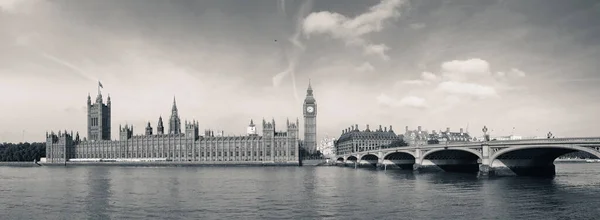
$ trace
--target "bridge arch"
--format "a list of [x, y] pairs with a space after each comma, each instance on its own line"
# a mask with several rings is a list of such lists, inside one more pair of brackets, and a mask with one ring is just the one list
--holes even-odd
[[339, 157], [335, 160], [338, 162], [344, 162], [344, 157]]
[[390, 168], [397, 168], [409, 170], [409, 169], [412, 170], [415, 163], [416, 159], [413, 152], [402, 150], [404, 151], [395, 151], [386, 153], [383, 157], [383, 162], [384, 166], [391, 165]]
[[356, 156], [352, 155], [350, 157], [349, 155], [346, 159], [346, 162], [351, 161], [352, 161], [356, 162], [358, 159]]
[[379, 157], [377, 155], [370, 153], [366, 153], [368, 154], [360, 155], [360, 160], [359, 165], [367, 167], [377, 167], [378, 161], [379, 161]]
[[387, 152], [387, 153], [383, 155], [383, 159], [386, 160], [392, 159], [396, 157], [397, 156], [401, 156], [405, 157], [412, 156], [413, 159], [416, 158], [414, 153], [406, 150], [402, 150], [400, 151], [395, 151]]
[[479, 161], [482, 157], [480, 152], [469, 148], [442, 148], [438, 149], [433, 149], [426, 152], [419, 159], [418, 170], [424, 170], [452, 172], [467, 173], [475, 173], [479, 171]]
[[361, 156], [361, 160], [377, 160], [380, 158], [377, 155], [369, 153], [370, 154], [366, 154]]
[[469, 148], [451, 148], [447, 149], [445, 148], [442, 148], [438, 149], [433, 149], [426, 152], [420, 158], [421, 162], [421, 164], [424, 159], [431, 159], [432, 156], [445, 156], [440, 154], [448, 153], [452, 153], [457, 154], [457, 153], [459, 154], [455, 156], [465, 156], [469, 155], [469, 153], [477, 157], [477, 159], [482, 159], [482, 156], [480, 152]]
[[540, 145], [527, 145], [523, 146], [519, 146], [506, 148], [499, 150], [493, 154], [490, 158], [490, 164], [493, 164], [495, 160], [510, 159], [534, 159], [540, 162], [544, 162], [553, 163], [555, 159], [565, 154], [578, 151], [581, 151], [589, 153], [599, 158], [600, 158], [600, 150], [597, 151], [591, 148], [574, 145], [546, 145], [548, 146]]

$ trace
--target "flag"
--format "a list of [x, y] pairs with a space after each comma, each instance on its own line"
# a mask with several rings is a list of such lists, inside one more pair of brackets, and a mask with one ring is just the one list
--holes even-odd
[[99, 80], [98, 82], [98, 86], [101, 88], [103, 88], [103, 86]]

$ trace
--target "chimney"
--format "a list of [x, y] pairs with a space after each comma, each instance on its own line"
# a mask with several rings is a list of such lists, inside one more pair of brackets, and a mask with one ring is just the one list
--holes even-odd
[[355, 124], [355, 130], [359, 131], [357, 130], [359, 130], [358, 124]]
[[355, 130], [354, 129], [354, 125], [351, 125], [351, 131]]
[[446, 132], [450, 132], [450, 128], [448, 127], [447, 126]]
[[421, 126], [418, 126], [418, 131], [420, 132], [422, 128]]
[[394, 130], [392, 130], [392, 124], [391, 126], [390, 124], [389, 129], [390, 132]]
[[463, 131], [463, 128], [460, 128], [460, 132], [462, 135]]
[[407, 125], [405, 128], [406, 133], [407, 132], [409, 131], [409, 127]]
[[387, 132], [387, 127], [384, 127], [384, 132]]
[[379, 130], [377, 131], [383, 131], [382, 126], [383, 125], [379, 125]]
[[366, 131], [370, 131], [369, 126], [367, 123], [366, 127]]

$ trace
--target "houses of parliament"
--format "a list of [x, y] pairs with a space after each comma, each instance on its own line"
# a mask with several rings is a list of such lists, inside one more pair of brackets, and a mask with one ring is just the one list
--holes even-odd
[[[299, 119], [294, 122], [286, 121], [282, 126], [284, 131], [278, 131], [274, 120], [268, 121], [263, 120], [258, 126], [251, 119], [248, 126], [246, 135], [232, 136], [225, 136], [210, 130], [205, 130], [203, 134], [199, 133], [199, 123], [195, 121], [181, 121], [175, 99], [173, 101], [171, 115], [168, 119], [168, 130], [165, 129], [162, 117], [158, 119], [155, 130], [149, 121], [142, 134], [135, 136], [133, 125], [119, 125], [119, 140], [111, 140], [112, 123], [111, 118], [111, 104], [110, 95], [104, 102], [100, 89], [95, 101], [88, 95], [87, 102], [87, 138], [81, 139], [78, 133], [63, 131], [46, 133], [46, 158], [42, 158], [42, 162], [51, 163], [96, 163], [113, 162], [134, 163], [145, 162], [156, 163], [221, 164], [225, 165], [229, 164], [250, 165], [255, 164], [270, 165], [300, 165], [300, 158]], [[304, 147], [310, 152], [316, 148], [316, 102], [309, 82], [306, 99], [303, 104], [305, 131]], [[262, 135], [257, 134], [257, 127], [262, 130]]]

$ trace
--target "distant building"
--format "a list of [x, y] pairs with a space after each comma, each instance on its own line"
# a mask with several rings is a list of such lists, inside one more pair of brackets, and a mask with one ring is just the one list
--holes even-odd
[[494, 137], [494, 139], [498, 141], [513, 140], [520, 140], [524, 138], [521, 136], [509, 135], [507, 136], [502, 136]]
[[292, 124], [288, 120], [284, 127], [285, 131], [277, 131], [274, 120], [270, 122], [262, 121], [262, 136], [257, 136], [255, 125], [251, 119], [247, 136], [224, 136], [222, 131], [216, 134], [210, 130], [206, 130], [204, 136], [199, 135], [199, 122], [193, 121], [183, 123], [185, 134], [181, 129], [181, 124], [175, 100], [173, 101], [172, 112], [169, 121], [169, 133], [165, 135], [162, 118], [158, 119], [156, 135], [149, 121], [142, 135], [134, 135], [134, 130], [132, 125], [119, 126], [119, 140], [110, 140], [111, 122], [111, 110], [110, 97], [104, 105], [100, 92], [95, 103], [91, 104], [91, 99], [88, 94], [88, 138], [81, 140], [78, 133], [74, 137], [73, 132], [46, 133], [46, 161], [50, 163], [77, 162], [123, 161], [128, 162], [157, 161], [190, 162], [212, 164], [247, 164], [265, 163], [299, 165], [299, 120]]
[[321, 152], [325, 158], [330, 158], [336, 155], [334, 141], [335, 143], [335, 138], [330, 138], [326, 136], [326, 137], [322, 139], [317, 147], [317, 150]]
[[430, 139], [434, 140], [436, 139], [438, 140], [440, 144], [458, 142], [467, 142], [476, 141], [477, 139], [478, 138], [473, 138], [466, 132], [464, 132], [463, 128], [460, 128], [458, 132], [452, 132], [451, 133], [450, 128], [446, 128], [446, 131], [433, 131], [430, 135]]
[[349, 153], [373, 150], [377, 149], [381, 147], [385, 147], [395, 141], [401, 141], [402, 139], [392, 130], [392, 126], [390, 125], [389, 129], [380, 127], [379, 125], [379, 129], [372, 131], [370, 130], [369, 125], [366, 125], [366, 129], [361, 131], [358, 127], [358, 124], [357, 124], [343, 130], [341, 135], [335, 142], [334, 140], [335, 150], [337, 155], [349, 154]]
[[423, 130], [421, 126], [417, 126], [417, 130], [409, 130], [408, 126], [406, 126], [405, 129], [404, 137], [404, 141], [410, 146], [415, 146], [426, 145], [428, 144], [429, 136], [428, 132]]

